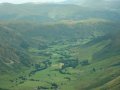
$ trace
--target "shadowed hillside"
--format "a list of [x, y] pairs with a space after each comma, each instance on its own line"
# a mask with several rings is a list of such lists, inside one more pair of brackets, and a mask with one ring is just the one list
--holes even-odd
[[[9, 70], [17, 71], [18, 70], [22, 67], [20, 66], [29, 66], [30, 62], [30, 59], [27, 53], [26, 52], [25, 48], [29, 47], [28, 46], [27, 42], [25, 42], [22, 38], [9, 28], [8, 28], [4, 26], [0, 26], [0, 43], [1, 41], [0, 46], [0, 65], [1, 63], [0, 68], [0, 72], [2, 73], [9, 72]], [[17, 67], [16, 68], [16, 69], [13, 68]]]

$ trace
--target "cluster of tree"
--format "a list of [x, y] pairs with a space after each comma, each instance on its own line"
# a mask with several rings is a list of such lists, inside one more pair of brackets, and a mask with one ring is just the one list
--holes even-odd
[[26, 41], [22, 41], [20, 45], [22, 48], [26, 49], [30, 46], [29, 45]]
[[33, 79], [29, 79], [30, 81], [34, 81], [39, 82], [40, 80]]
[[65, 69], [68, 67], [76, 68], [77, 67], [79, 63], [78, 59], [64, 59], [59, 61], [62, 63], [64, 63], [64, 66], [63, 64], [62, 68], [59, 69], [59, 72], [63, 74], [65, 73]]
[[39, 44], [38, 49], [41, 50], [48, 48], [48, 45], [46, 44]]
[[55, 89], [56, 90], [59, 86], [55, 83], [51, 83], [51, 89]]
[[39, 86], [38, 85], [37, 90], [50, 90], [48, 89], [52, 90], [56, 90], [60, 87], [55, 83], [50, 83], [51, 85], [51, 87]]
[[84, 60], [79, 63], [83, 66], [89, 65], [90, 64], [88, 60]]
[[63, 77], [69, 81], [71, 81], [71, 78], [69, 77]]
[[20, 76], [14, 80], [8, 80], [11, 82], [17, 84], [15, 85], [22, 84], [27, 80], [28, 80], [26, 76]]
[[26, 80], [28, 79], [24, 76], [19, 76], [18, 78], [22, 80]]
[[31, 71], [29, 74], [30, 77], [32, 75], [39, 71], [43, 70], [49, 67], [50, 65], [51, 67], [52, 62], [50, 60], [46, 60], [41, 62], [39, 63], [41, 64], [36, 64], [34, 65], [35, 69], [36, 70]]
[[37, 90], [48, 90], [50, 88], [43, 86], [39, 86], [38, 85]]

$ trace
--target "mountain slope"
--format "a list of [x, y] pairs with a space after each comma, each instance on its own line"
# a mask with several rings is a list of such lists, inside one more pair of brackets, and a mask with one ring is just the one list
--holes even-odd
[[[4, 72], [2, 73], [8, 72], [14, 70], [12, 71], [16, 71], [20, 69], [21, 67], [21, 65], [27, 67], [25, 66], [29, 66], [30, 62], [29, 59], [30, 59], [28, 55], [26, 53], [25, 47], [23, 46], [27, 46], [27, 43], [23, 40], [21, 39], [19, 35], [18, 35], [10, 29], [4, 26], [0, 26], [0, 43], [1, 41], [0, 46], [0, 65], [1, 63], [0, 67], [0, 71], [1, 73]], [[17, 67], [16, 68], [16, 69], [13, 68]]]

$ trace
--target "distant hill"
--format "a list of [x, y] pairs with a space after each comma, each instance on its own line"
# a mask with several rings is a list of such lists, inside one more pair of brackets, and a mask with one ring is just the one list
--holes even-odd
[[[74, 20], [80, 19], [93, 18], [99, 18], [119, 20], [116, 18], [120, 18], [120, 13], [117, 12], [119, 11], [113, 11], [110, 9], [96, 9], [98, 8], [93, 9], [88, 7], [78, 6], [80, 5], [64, 4], [34, 4], [30, 3], [22, 4], [14, 5], [16, 4], [2, 3], [4, 4], [0, 4], [0, 20], [8, 20], [6, 21], [10, 20], [14, 20], [14, 21], [16, 20], [33, 21], [37, 22], [36, 21], [42, 22], [51, 21], [55, 21], [68, 19], [69, 21], [69, 19]], [[109, 16], [109, 17], [107, 16], [108, 14]]]
[[[111, 21], [103, 19], [95, 18], [89, 18], [91, 19], [79, 20], [64, 20], [53, 22], [52, 21], [50, 22], [44, 23], [40, 24], [42, 23], [33, 22], [17, 21], [4, 23], [7, 27], [12, 29], [15, 32], [19, 32], [19, 35], [20, 33], [22, 37], [28, 39], [28, 41], [32, 41], [33, 39], [33, 41], [37, 40], [37, 43], [41, 43], [38, 41], [50, 42], [48, 41], [61, 40], [68, 39], [69, 40], [73, 38], [94, 38], [98, 36], [102, 36], [104, 35], [113, 29], [114, 29], [117, 27], [115, 26], [120, 27]], [[35, 41], [34, 45], [36, 43]]]

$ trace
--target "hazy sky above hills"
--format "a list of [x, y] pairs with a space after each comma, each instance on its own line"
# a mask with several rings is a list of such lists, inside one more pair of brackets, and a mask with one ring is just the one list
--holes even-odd
[[120, 7], [119, 2], [120, 4], [120, 0], [0, 0], [0, 3], [7, 3], [5, 2], [10, 3], [18, 4], [25, 3], [33, 2], [36, 3], [61, 3], [72, 4], [76, 4], [90, 7], [96, 7], [94, 8], [98, 7], [102, 8], [106, 8], [113, 7], [111, 8], [115, 7], [119, 8]]
[[66, 0], [0, 0], [0, 3], [6, 2], [11, 3], [21, 3], [32, 2], [36, 2], [45, 3], [54, 2], [52, 3], [58, 2], [62, 2]]
[[103, 2], [102, 3], [109, 2], [113, 1], [111, 2], [115, 1], [113, 2], [118, 1], [120, 0], [0, 0], [0, 3], [6, 2], [11, 3], [20, 3], [33, 2], [46, 3], [50, 3], [54, 2], [52, 3], [61, 2], [74, 3], [92, 3], [90, 2], [95, 3], [99, 3]]

